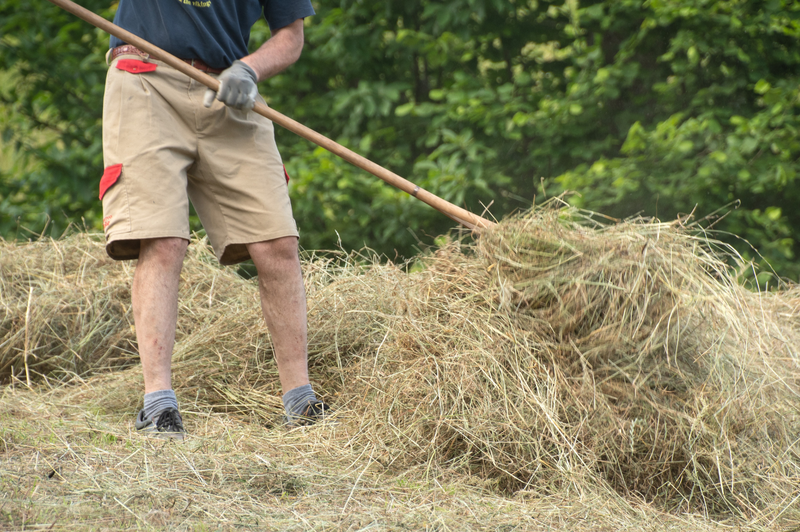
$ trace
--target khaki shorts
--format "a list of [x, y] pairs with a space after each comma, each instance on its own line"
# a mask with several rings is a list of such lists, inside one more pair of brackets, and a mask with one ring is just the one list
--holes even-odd
[[288, 194], [287, 179], [275, 142], [272, 122], [254, 112], [232, 109], [217, 101], [207, 110], [202, 103], [206, 88], [162, 62], [133, 55], [121, 55], [111, 63], [106, 82], [103, 115], [103, 142], [105, 169], [100, 186], [108, 256], [120, 260], [138, 258], [140, 239], [171, 237], [189, 239], [189, 199], [199, 216], [219, 261], [223, 264], [234, 264], [250, 258], [245, 244], [298, 235]]

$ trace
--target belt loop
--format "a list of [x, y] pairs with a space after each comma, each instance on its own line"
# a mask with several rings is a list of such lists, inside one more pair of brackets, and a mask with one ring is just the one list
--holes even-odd
[[105, 61], [108, 67], [109, 64], [110, 66], [110, 57], [112, 53], [113, 49], [110, 48], [106, 53], [105, 56]]

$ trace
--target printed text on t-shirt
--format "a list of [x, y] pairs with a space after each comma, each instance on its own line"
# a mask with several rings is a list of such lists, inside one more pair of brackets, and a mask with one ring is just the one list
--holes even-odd
[[178, 0], [178, 2], [186, 5], [190, 5], [194, 7], [201, 7], [206, 8], [211, 7], [211, 0], [199, 1], [201, 0]]

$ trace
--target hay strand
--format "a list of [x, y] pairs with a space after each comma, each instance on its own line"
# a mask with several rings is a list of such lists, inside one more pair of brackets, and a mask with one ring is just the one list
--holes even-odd
[[28, 363], [29, 347], [29, 335], [30, 315], [33, 292], [33, 287], [29, 287], [28, 300], [26, 307], [25, 320], [25, 333], [24, 356], [24, 364], [27, 388], [31, 388], [30, 372]]

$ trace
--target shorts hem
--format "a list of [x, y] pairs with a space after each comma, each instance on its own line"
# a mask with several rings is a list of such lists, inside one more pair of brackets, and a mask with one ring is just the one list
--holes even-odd
[[108, 256], [114, 260], [134, 260], [139, 258], [140, 240], [145, 239], [170, 238], [179, 238], [190, 241], [190, 235], [184, 233], [178, 234], [175, 231], [159, 233], [143, 231], [138, 232], [122, 233], [111, 235], [106, 235], [106, 243], [105, 248]]
[[299, 239], [299, 235], [298, 231], [290, 229], [277, 231], [270, 233], [227, 242], [223, 245], [218, 252], [215, 248], [215, 253], [220, 264], [225, 265], [234, 265], [248, 260], [251, 258], [246, 246], [250, 244], [274, 240], [280, 238], [292, 236]]

